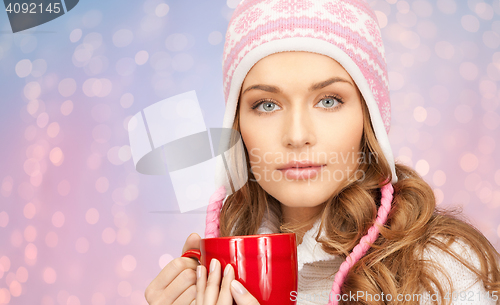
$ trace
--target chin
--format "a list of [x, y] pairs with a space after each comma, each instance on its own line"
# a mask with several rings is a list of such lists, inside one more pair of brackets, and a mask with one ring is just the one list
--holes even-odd
[[322, 204], [324, 201], [317, 201], [309, 199], [307, 200], [309, 201], [299, 201], [295, 199], [297, 198], [284, 198], [283, 200], [279, 200], [282, 205], [292, 208], [313, 208], [318, 206]]
[[269, 185], [264, 188], [267, 192], [281, 203], [289, 207], [315, 207], [323, 203], [328, 200], [335, 190], [335, 186], [330, 183], [326, 185], [323, 183], [316, 183], [312, 182], [309, 184], [301, 182], [302, 183], [294, 183], [286, 182], [286, 185]]

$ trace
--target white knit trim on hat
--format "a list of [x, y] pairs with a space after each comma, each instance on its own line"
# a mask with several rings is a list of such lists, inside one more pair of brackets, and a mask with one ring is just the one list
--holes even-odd
[[[338, 47], [324, 40], [310, 37], [291, 37], [267, 42], [249, 51], [241, 61], [235, 70], [233, 75], [222, 126], [224, 128], [232, 128], [234, 121], [238, 99], [242, 84], [249, 70], [261, 59], [274, 53], [289, 51], [306, 51], [325, 55], [330, 57], [339, 62], [350, 75], [355, 82], [366, 102], [370, 115], [376, 137], [392, 172], [392, 183], [394, 184], [398, 181], [395, 170], [395, 164], [393, 155], [388, 136], [375, 99], [367, 81], [359, 68], [349, 56], [342, 50]], [[216, 188], [224, 185], [228, 194], [232, 194], [221, 157], [217, 161], [215, 178]]]

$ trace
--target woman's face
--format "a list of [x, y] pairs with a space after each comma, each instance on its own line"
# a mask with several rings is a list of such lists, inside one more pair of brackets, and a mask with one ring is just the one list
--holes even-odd
[[[240, 129], [243, 140], [248, 152], [252, 171], [256, 179], [263, 189], [287, 207], [316, 207], [327, 200], [337, 189], [339, 185], [355, 172], [357, 168], [363, 129], [363, 116], [361, 95], [349, 74], [339, 63], [327, 56], [308, 52], [281, 52], [267, 56], [255, 64], [247, 75], [243, 83], [239, 103]], [[307, 165], [289, 165], [290, 161], [311, 161], [314, 165], [308, 169], [296, 168]]]

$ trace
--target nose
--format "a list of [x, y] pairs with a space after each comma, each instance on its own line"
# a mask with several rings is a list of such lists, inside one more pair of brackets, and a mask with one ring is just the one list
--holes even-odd
[[290, 148], [301, 148], [305, 145], [309, 145], [311, 146], [316, 143], [316, 139], [314, 129], [314, 121], [312, 117], [310, 112], [306, 109], [302, 107], [292, 107], [286, 114], [284, 120], [283, 127], [283, 134], [282, 143], [285, 147]]

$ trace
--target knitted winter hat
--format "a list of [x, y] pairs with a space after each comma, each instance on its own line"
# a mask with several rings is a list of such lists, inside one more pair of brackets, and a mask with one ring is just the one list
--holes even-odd
[[[350, 75], [359, 89], [367, 105], [376, 137], [392, 170], [392, 184], [397, 182], [394, 159], [387, 134], [390, 128], [390, 103], [385, 56], [380, 31], [375, 14], [365, 0], [243, 0], [236, 8], [229, 23], [223, 53], [223, 85], [226, 107], [222, 128], [232, 128], [241, 87], [248, 72], [259, 60], [271, 54], [286, 51], [308, 51], [328, 56], [336, 60]], [[219, 158], [216, 168], [216, 183], [217, 191], [212, 195], [207, 212], [207, 220], [206, 237], [218, 237], [218, 218], [220, 209], [227, 192], [231, 190], [224, 165]], [[388, 213], [388, 208], [380, 208], [377, 219], [384, 223]], [[372, 233], [371, 239], [377, 239]], [[390, 182], [388, 188], [392, 189]]]

